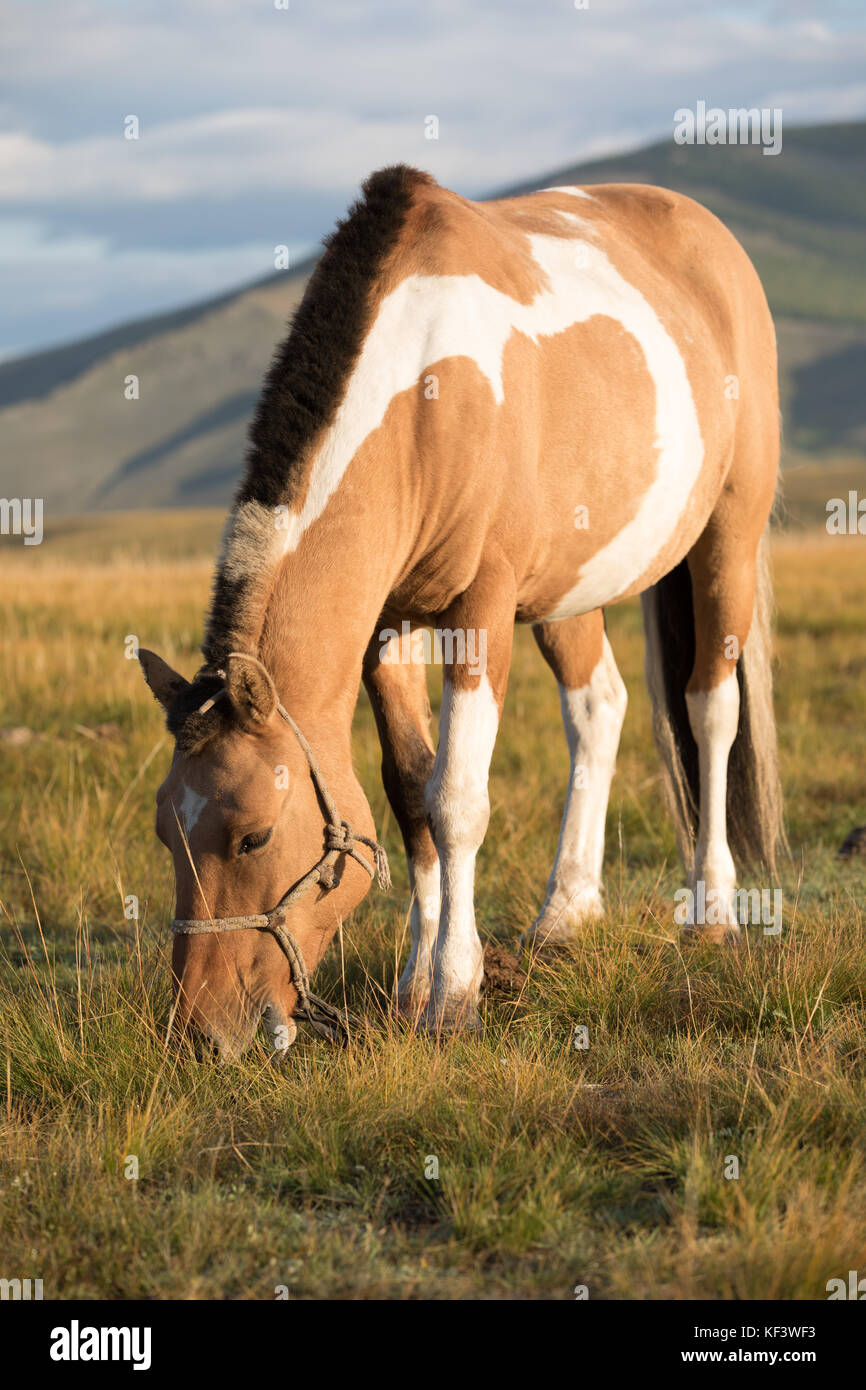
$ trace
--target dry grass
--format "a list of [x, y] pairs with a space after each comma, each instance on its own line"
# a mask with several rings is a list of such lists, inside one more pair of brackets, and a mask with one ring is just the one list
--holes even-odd
[[[778, 939], [751, 928], [742, 950], [682, 949], [671, 917], [678, 872], [650, 736], [638, 611], [632, 603], [609, 613], [611, 636], [631, 699], [608, 825], [608, 916], [567, 960], [534, 969], [520, 997], [487, 1003], [484, 1036], [437, 1045], [397, 1030], [385, 1009], [409, 901], [398, 841], [381, 789], [373, 719], [363, 701], [357, 714], [357, 762], [397, 872], [392, 897], [371, 896], [346, 927], [345, 990], [370, 1027], [349, 1055], [305, 1037], [276, 1072], [261, 1049], [233, 1068], [206, 1067], [164, 1048], [172, 868], [152, 833], [153, 795], [170, 753], [158, 713], [123, 645], [131, 632], [189, 672], [194, 666], [219, 519], [209, 515], [96, 523], [5, 559], [3, 726], [25, 725], [35, 736], [20, 748], [5, 744], [0, 823], [4, 950], [0, 967], [5, 1085], [0, 1126], [0, 1275], [44, 1278], [46, 1297], [272, 1298], [278, 1284], [311, 1297], [571, 1297], [574, 1284], [588, 1284], [592, 1297], [823, 1297], [826, 1279], [866, 1265], [866, 958], [864, 865], [834, 859], [845, 832], [866, 820], [862, 751], [866, 713], [866, 573], [861, 539], [782, 538], [775, 548], [779, 612], [778, 715], [794, 862], [784, 871], [785, 929]], [[527, 633], [519, 633], [506, 715], [494, 762], [492, 831], [479, 859], [478, 918], [483, 937], [509, 945], [536, 911], [554, 848], [567, 763], [555, 689]], [[342, 988], [336, 954], [319, 972], [324, 992]], [[141, 897], [140, 923], [123, 918], [123, 894]], [[589, 1050], [572, 1047], [575, 1025], [589, 1028]], [[123, 1176], [126, 1155], [138, 1156], [138, 1181]], [[740, 1179], [725, 1178], [727, 1156], [739, 1158]], [[439, 1159], [439, 1180], [424, 1177], [428, 1155]]]

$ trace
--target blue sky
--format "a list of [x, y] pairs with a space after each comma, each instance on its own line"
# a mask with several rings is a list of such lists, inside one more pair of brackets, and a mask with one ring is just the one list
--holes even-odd
[[[3, 0], [0, 65], [0, 355], [6, 357], [84, 335], [113, 323], [186, 303], [272, 272], [274, 245], [285, 242], [296, 255], [317, 243], [372, 168], [398, 160], [418, 164], [463, 193], [478, 195], [584, 157], [623, 150], [671, 134], [674, 110], [703, 98], [712, 106], [781, 106], [786, 125], [866, 116], [866, 12], [859, 0], [728, 5], [689, 0], [591, 0], [584, 10], [569, 0], [290, 0], [288, 11], [264, 0]], [[140, 139], [125, 140], [122, 125], [129, 114], [139, 117]], [[425, 139], [425, 117], [438, 116], [439, 140]]]

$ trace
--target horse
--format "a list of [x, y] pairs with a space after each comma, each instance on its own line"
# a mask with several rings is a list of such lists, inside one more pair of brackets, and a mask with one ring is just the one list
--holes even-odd
[[[383, 783], [405, 844], [412, 892], [410, 955], [395, 987], [395, 1009], [429, 1032], [477, 1028], [484, 961], [474, 915], [474, 864], [489, 822], [488, 772], [505, 696], [515, 622], [529, 624], [558, 685], [571, 770], [557, 853], [538, 915], [524, 936], [530, 949], [562, 946], [600, 913], [606, 808], [627, 697], [604, 626], [604, 607], [641, 594], [654, 730], [688, 881], [732, 904], [738, 859], [773, 869], [783, 833], [771, 676], [771, 593], [766, 540], [778, 477], [779, 425], [775, 331], [758, 276], [733, 234], [696, 201], [658, 187], [624, 184], [556, 187], [486, 202], [466, 200], [422, 172], [399, 164], [374, 173], [328, 240], [267, 376], [250, 428], [246, 466], [222, 535], [198, 673], [189, 681], [145, 648], [139, 661], [174, 738], [174, 760], [157, 796], [157, 834], [174, 856], [177, 912], [172, 962], [175, 1020], [224, 1056], [239, 1055], [262, 1022], [288, 1046], [299, 1015], [337, 1030], [309, 989], [309, 977], [344, 918], [362, 899], [383, 856], [351, 756], [351, 719], [363, 680], [381, 738]], [[448, 637], [438, 740], [434, 748], [424, 665], [405, 650], [433, 623]], [[720, 943], [740, 931], [733, 908], [692, 931]]]

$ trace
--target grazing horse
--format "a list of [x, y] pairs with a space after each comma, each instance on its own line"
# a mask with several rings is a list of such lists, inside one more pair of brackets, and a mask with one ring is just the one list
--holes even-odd
[[[285, 341], [276, 353], [252, 423], [247, 464], [224, 534], [203, 645], [204, 665], [190, 683], [144, 649], [139, 659], [176, 742], [173, 764], [158, 796], [157, 833], [174, 855], [178, 915], [173, 959], [178, 1022], [196, 1025], [222, 1053], [237, 1053], [262, 1020], [290, 1041], [296, 1007], [308, 1004], [307, 976], [369, 884], [376, 847], [370, 810], [351, 763], [351, 720], [362, 678], [382, 737], [384, 784], [405, 842], [412, 886], [411, 953], [397, 985], [397, 1007], [431, 1030], [475, 1026], [483, 966], [473, 907], [474, 863], [489, 821], [488, 773], [506, 688], [515, 620], [529, 624], [558, 682], [572, 768], [555, 865], [529, 943], [562, 942], [600, 911], [605, 813], [627, 695], [604, 630], [603, 606], [642, 594], [654, 723], [685, 864], [693, 883], [732, 902], [736, 855], [772, 867], [782, 828], [771, 684], [766, 529], [776, 486], [779, 439], [775, 334], [762, 287], [742, 247], [712, 214], [686, 197], [645, 185], [560, 187], [490, 202], [469, 202], [418, 171], [399, 165], [370, 176], [360, 200], [328, 240]], [[434, 750], [423, 664], [407, 657], [403, 635], [434, 624], [447, 637], [438, 748]], [[738, 931], [733, 907], [705, 931], [716, 940]]]

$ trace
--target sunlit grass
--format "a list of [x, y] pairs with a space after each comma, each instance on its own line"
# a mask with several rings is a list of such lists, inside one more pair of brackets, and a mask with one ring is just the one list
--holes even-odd
[[[671, 914], [679, 873], [650, 734], [638, 609], [631, 603], [609, 613], [609, 631], [631, 697], [606, 837], [607, 917], [557, 964], [534, 965], [516, 997], [487, 1001], [483, 1036], [435, 1043], [394, 1023], [387, 1002], [404, 936], [409, 893], [397, 835], [381, 789], [376, 731], [363, 698], [356, 719], [356, 760], [395, 868], [392, 896], [371, 895], [344, 928], [345, 961], [332, 951], [316, 978], [323, 993], [346, 997], [366, 1026], [348, 1053], [303, 1035], [279, 1069], [262, 1045], [232, 1067], [205, 1065], [165, 1045], [172, 869], [153, 834], [153, 797], [171, 751], [157, 710], [123, 644], [132, 633], [190, 674], [195, 668], [217, 519], [136, 518], [133, 547], [101, 545], [99, 526], [5, 559], [3, 727], [24, 725], [33, 735], [19, 746], [4, 742], [0, 819], [3, 1056], [0, 1060], [0, 1274], [43, 1277], [46, 1296], [271, 1298], [281, 1284], [295, 1297], [562, 1297], [584, 1283], [593, 1297], [823, 1297], [826, 1279], [866, 1266], [866, 960], [864, 864], [834, 858], [843, 835], [866, 820], [862, 751], [866, 712], [866, 567], [858, 538], [781, 540], [775, 549], [779, 619], [777, 703], [793, 860], [783, 871], [785, 930], [776, 938], [750, 928], [742, 950], [683, 949]], [[494, 818], [478, 864], [478, 924], [484, 938], [510, 946], [537, 910], [555, 845], [567, 764], [555, 690], [527, 632], [520, 632], [491, 786]], [[138, 923], [123, 916], [126, 894], [140, 898]], [[587, 1027], [589, 1048], [574, 1047], [576, 1026]]]

